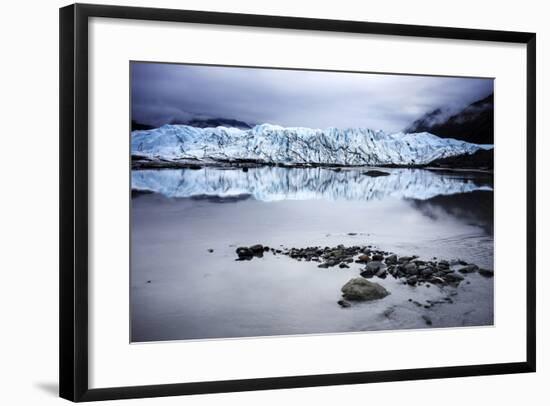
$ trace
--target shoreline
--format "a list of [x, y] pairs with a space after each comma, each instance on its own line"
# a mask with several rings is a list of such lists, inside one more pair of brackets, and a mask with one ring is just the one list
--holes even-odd
[[384, 168], [391, 169], [421, 169], [439, 171], [467, 171], [493, 174], [493, 169], [487, 166], [446, 166], [441, 164], [437, 165], [426, 164], [424, 165], [397, 165], [393, 164], [367, 165], [349, 165], [318, 163], [294, 163], [290, 164], [284, 163], [275, 163], [252, 160], [233, 160], [229, 161], [221, 160], [209, 160], [189, 159], [169, 160], [158, 158], [155, 159], [143, 156], [135, 155], [131, 155], [131, 170], [152, 169], [192, 169], [196, 170], [204, 168], [233, 169], [247, 170], [251, 168], [271, 167], [290, 168], [321, 168], [335, 170], [351, 170]]

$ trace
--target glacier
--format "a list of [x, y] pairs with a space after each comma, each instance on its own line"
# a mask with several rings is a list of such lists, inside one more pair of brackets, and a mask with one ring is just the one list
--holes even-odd
[[285, 127], [269, 124], [261, 124], [249, 129], [241, 129], [230, 127], [201, 128], [184, 125], [167, 125], [151, 130], [136, 130], [131, 133], [131, 152], [134, 158], [169, 163], [196, 161], [207, 163], [255, 162], [259, 164], [294, 165], [380, 166], [405, 166], [426, 165], [437, 159], [466, 154], [472, 154], [481, 149], [492, 149], [493, 145], [480, 145], [452, 139], [444, 139], [426, 132], [418, 133], [405, 133], [401, 132], [390, 134], [363, 128], [354, 128], [340, 129], [336, 128], [318, 129], [298, 127]]
[[368, 201], [389, 198], [399, 198], [425, 200], [440, 195], [448, 195], [478, 191], [493, 191], [492, 184], [477, 182], [463, 175], [459, 176], [419, 169], [389, 169], [390, 176], [371, 177], [357, 169], [337, 171], [327, 168], [288, 168], [265, 166], [257, 168], [251, 168], [246, 172], [236, 169], [225, 169], [206, 167], [199, 170], [185, 169], [145, 169], [132, 171], [132, 190], [137, 191], [145, 191], [158, 193], [170, 198], [213, 197], [230, 200], [230, 198], [252, 198], [256, 200], [268, 202], [291, 200]]

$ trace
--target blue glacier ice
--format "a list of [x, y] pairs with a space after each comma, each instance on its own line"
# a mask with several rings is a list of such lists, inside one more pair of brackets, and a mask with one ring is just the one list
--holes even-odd
[[459, 155], [474, 153], [480, 149], [491, 149], [493, 145], [479, 145], [453, 139], [445, 139], [429, 133], [388, 133], [361, 128], [339, 129], [335, 128], [319, 129], [296, 127], [284, 127], [268, 124], [262, 124], [246, 130], [229, 127], [200, 128], [183, 125], [165, 125], [157, 129], [133, 131], [131, 137], [131, 151], [133, 155], [154, 159], [171, 161], [186, 160], [197, 160], [205, 162], [229, 162], [243, 160], [250, 160], [268, 164], [311, 164], [352, 166], [373, 165], [425, 165], [436, 159]]

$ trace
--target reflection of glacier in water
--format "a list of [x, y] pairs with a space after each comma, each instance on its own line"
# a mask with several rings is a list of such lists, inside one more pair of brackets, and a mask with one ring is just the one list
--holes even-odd
[[217, 197], [226, 198], [248, 196], [260, 201], [303, 200], [378, 200], [389, 197], [425, 200], [440, 195], [449, 195], [480, 190], [492, 191], [492, 184], [481, 184], [469, 176], [418, 169], [384, 169], [390, 174], [386, 176], [371, 177], [365, 174], [363, 170], [345, 170], [337, 171], [325, 168], [292, 168], [270, 167], [251, 168], [245, 171], [238, 169], [226, 169], [207, 167], [198, 170], [186, 169], [132, 170], [132, 189], [160, 193], [168, 197]]

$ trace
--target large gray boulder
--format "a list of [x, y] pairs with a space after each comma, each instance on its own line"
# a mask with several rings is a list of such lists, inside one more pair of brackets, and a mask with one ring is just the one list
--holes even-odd
[[348, 300], [365, 301], [380, 299], [388, 295], [389, 293], [384, 287], [377, 283], [371, 282], [363, 278], [353, 278], [344, 285], [341, 290], [344, 298]]

